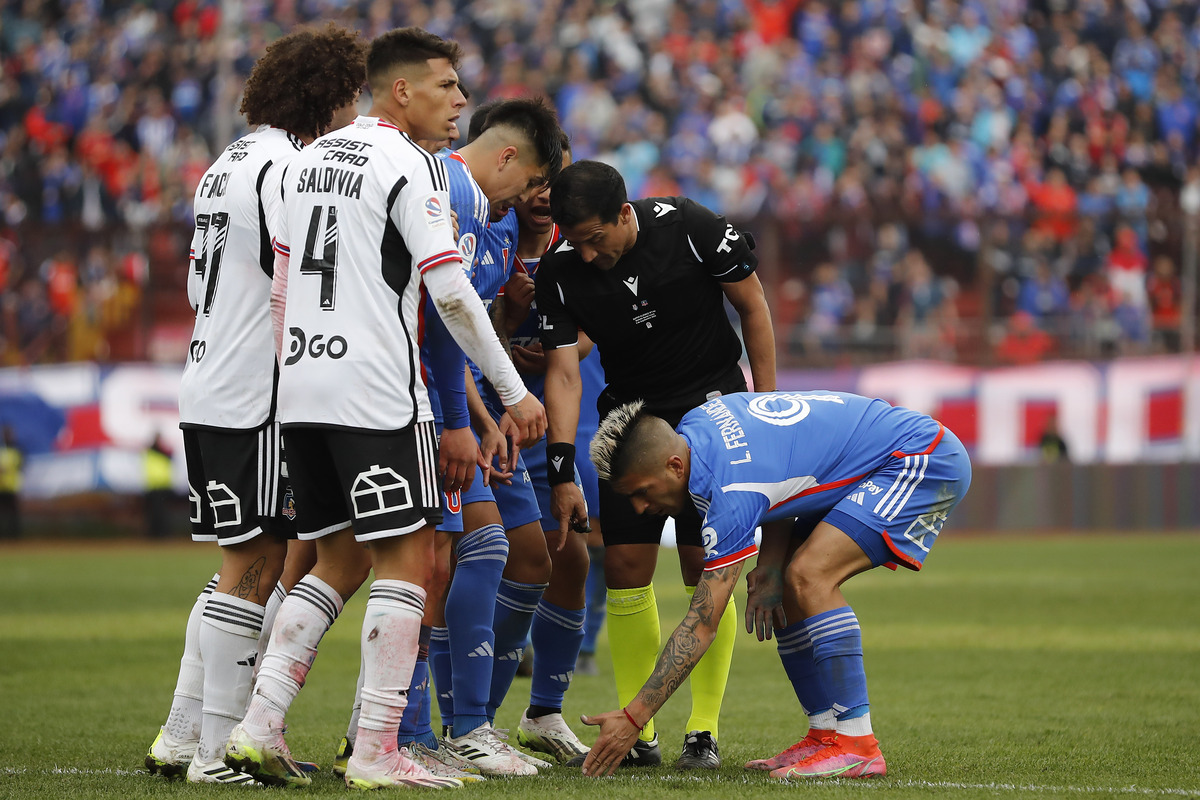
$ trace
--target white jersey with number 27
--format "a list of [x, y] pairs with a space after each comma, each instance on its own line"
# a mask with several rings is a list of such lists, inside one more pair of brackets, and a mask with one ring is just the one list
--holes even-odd
[[228, 146], [203, 176], [194, 195], [195, 225], [191, 248], [187, 286], [196, 321], [181, 384], [179, 405], [181, 422], [186, 426], [231, 429], [254, 429], [269, 421], [275, 389], [275, 356], [269, 310], [273, 266], [272, 235], [281, 211], [280, 182], [285, 166], [303, 148], [300, 140], [285, 131], [264, 125]]

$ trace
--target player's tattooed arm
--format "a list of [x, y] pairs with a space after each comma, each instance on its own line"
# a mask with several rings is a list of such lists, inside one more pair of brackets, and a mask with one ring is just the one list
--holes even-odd
[[581, 718], [584, 724], [601, 727], [600, 734], [585, 760], [583, 774], [596, 777], [612, 774], [635, 743], [639, 732], [687, 677], [715, 638], [719, 622], [742, 570], [740, 563], [704, 572], [696, 588], [687, 615], [671, 636], [651, 676], [633, 700], [623, 709]]
[[662, 706], [665, 702], [683, 683], [715, 638], [721, 617], [728, 604], [742, 570], [742, 562], [704, 572], [695, 589], [689, 609], [684, 619], [670, 636], [652, 674], [647, 680], [634, 702], [644, 707], [647, 719]]
[[[251, 564], [242, 575], [237, 585], [231, 593], [238, 598], [247, 599], [260, 596], [260, 584], [262, 573], [266, 564], [266, 557], [260, 557]], [[267, 589], [268, 594], [274, 588]]]

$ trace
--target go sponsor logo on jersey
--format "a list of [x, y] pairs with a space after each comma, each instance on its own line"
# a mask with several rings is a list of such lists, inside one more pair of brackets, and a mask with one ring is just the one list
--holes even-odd
[[337, 360], [343, 357], [348, 349], [348, 344], [344, 337], [336, 335], [326, 338], [324, 334], [316, 334], [310, 338], [303, 330], [297, 327], [290, 327], [289, 332], [293, 338], [290, 343], [290, 352], [288, 358], [284, 361], [284, 365], [289, 366], [294, 365], [307, 355], [312, 358], [326, 357]]

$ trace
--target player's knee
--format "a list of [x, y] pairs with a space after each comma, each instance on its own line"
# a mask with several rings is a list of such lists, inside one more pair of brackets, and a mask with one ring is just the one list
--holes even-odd
[[604, 565], [607, 584], [609, 588], [636, 588], [650, 584], [653, 579], [655, 559], [641, 558], [637, 548], [629, 548], [621, 546], [610, 546], [606, 548]]
[[436, 552], [430, 570], [429, 581], [426, 585], [428, 596], [439, 595], [444, 592], [449, 583], [451, 571], [448, 553]]
[[552, 570], [552, 561], [543, 540], [539, 542], [515, 541], [510, 543], [510, 549], [504, 575], [508, 579], [523, 583], [545, 584], [550, 581]]
[[586, 579], [590, 564], [590, 560], [585, 538], [576, 534], [568, 533], [568, 539], [562, 549], [551, 552], [552, 570], [551, 582], [555, 583], [564, 582], [572, 584], [582, 584]]
[[803, 559], [794, 559], [788, 566], [786, 572], [787, 583], [800, 606], [805, 607], [810, 601], [823, 596], [835, 588], [835, 584], [828, 575], [817, 569]]
[[501, 524], [488, 524], [464, 534], [458, 542], [456, 547], [458, 568], [461, 569], [479, 561], [496, 561], [506, 564], [510, 551], [509, 543]]

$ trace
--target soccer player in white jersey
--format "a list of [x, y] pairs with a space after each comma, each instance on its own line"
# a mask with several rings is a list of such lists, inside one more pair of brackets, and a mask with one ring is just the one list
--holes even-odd
[[365, 44], [353, 33], [331, 25], [319, 30], [299, 30], [269, 46], [248, 77], [241, 109], [253, 131], [227, 147], [201, 179], [194, 198], [195, 222], [188, 276], [188, 294], [197, 316], [180, 389], [180, 407], [192, 508], [193, 539], [221, 545], [222, 568], [197, 599], [188, 622], [184, 653], [170, 715], [144, 759], [149, 771], [205, 783], [242, 783], [252, 780], [222, 763], [230, 731], [246, 710], [266, 607], [283, 570], [293, 511], [280, 479], [280, 439], [275, 407], [277, 372], [268, 305], [274, 264], [271, 242], [281, 205], [281, 177], [287, 164], [304, 146], [326, 131], [349, 123], [365, 74]]
[[317, 542], [317, 564], [282, 603], [245, 719], [231, 734], [225, 762], [272, 784], [305, 785], [310, 780], [299, 772], [283, 738], [284, 715], [301, 687], [321, 638], [357, 586], [341, 570], [358, 543], [369, 543], [374, 573], [362, 631], [363, 689], [358, 735], [344, 778], [348, 786], [365, 789], [401, 785], [456, 787], [462, 782], [433, 776], [401, 754], [395, 741], [417, 652], [418, 634], [433, 557], [433, 527], [441, 518], [436, 439], [427, 391], [420, 378], [418, 329], [422, 284], [462, 348], [481, 366], [500, 393], [507, 411], [501, 427], [519, 441], [533, 440], [545, 430], [544, 410], [523, 386], [461, 268], [441, 163], [417, 146], [412, 139], [448, 139], [464, 103], [455, 68], [461, 57], [460, 47], [417, 28], [386, 32], [371, 43], [366, 64], [373, 107], [349, 126], [317, 140], [292, 163], [284, 180], [285, 207], [275, 245], [277, 286], [272, 298], [284, 306], [275, 341], [282, 354], [279, 407], [298, 513], [298, 535]]
[[[777, 634], [779, 655], [804, 712], [804, 738], [777, 756], [748, 764], [781, 779], [886, 775], [886, 765], [872, 731], [859, 622], [839, 587], [852, 576], [881, 565], [919, 570], [949, 515], [970, 487], [971, 467], [965, 448], [954, 434], [926, 415], [882, 401], [839, 391], [726, 394], [687, 413], [675, 430], [663, 418], [644, 413], [641, 401], [618, 407], [606, 417], [589, 448], [598, 472], [642, 514], [670, 514], [692, 502], [703, 515], [704, 571], [685, 618], [670, 637], [649, 680], [624, 708], [583, 720], [602, 729], [583, 768], [586, 775], [606, 775], [616, 769], [646, 723], [688, 676], [712, 641], [746, 559], [758, 554], [758, 564], [748, 577], [747, 628], [763, 640]], [[755, 544], [755, 529], [762, 524], [762, 553]]]

